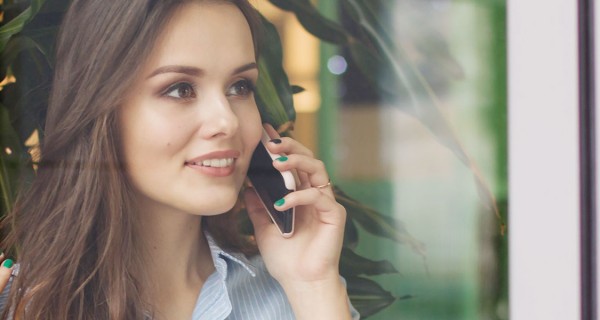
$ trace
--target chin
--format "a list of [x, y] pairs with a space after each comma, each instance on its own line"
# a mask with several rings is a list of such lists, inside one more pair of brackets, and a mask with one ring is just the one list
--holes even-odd
[[222, 196], [217, 199], [215, 199], [209, 204], [204, 203], [193, 206], [194, 208], [191, 212], [197, 215], [208, 216], [212, 216], [222, 214], [227, 212], [231, 210], [236, 204], [238, 200], [238, 194], [230, 196]]

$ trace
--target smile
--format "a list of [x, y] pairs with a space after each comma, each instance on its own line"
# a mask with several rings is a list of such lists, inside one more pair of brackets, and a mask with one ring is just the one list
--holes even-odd
[[241, 156], [240, 152], [234, 149], [229, 149], [225, 150], [220, 150], [209, 152], [197, 157], [190, 159], [185, 162], [185, 166], [201, 174], [214, 177], [224, 177], [232, 175], [236, 170], [237, 159]]
[[191, 162], [188, 164], [195, 165], [206, 167], [222, 168], [231, 166], [234, 162], [234, 158], [223, 158], [221, 159], [209, 159], [203, 160], [200, 162]]

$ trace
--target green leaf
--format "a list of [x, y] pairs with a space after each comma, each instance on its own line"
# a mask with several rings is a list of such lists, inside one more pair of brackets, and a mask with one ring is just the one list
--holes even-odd
[[[392, 43], [393, 41], [395, 32], [390, 30], [390, 28], [383, 24], [381, 10], [393, 10], [393, 4], [390, 8], [390, 1], [370, 1], [366, 2], [362, 0], [342, 0], [341, 2], [342, 6], [354, 22], [368, 21], [371, 26], [379, 38], [383, 39], [387, 43]], [[372, 32], [366, 30], [358, 25], [347, 29], [354, 30], [354, 34], [358, 37], [360, 42], [368, 46], [372, 45], [374, 40]]]
[[352, 61], [357, 66], [361, 73], [371, 84], [376, 85], [380, 92], [387, 97], [406, 97], [410, 96], [404, 80], [400, 77], [403, 75], [385, 69], [384, 66], [389, 65], [383, 56], [377, 54], [373, 49], [367, 47], [361, 43], [357, 42], [349, 45], [348, 48], [350, 52]]
[[279, 129], [288, 124], [294, 121], [296, 116], [292, 96], [293, 92], [286, 73], [283, 68], [283, 57], [280, 39], [276, 29], [270, 22], [263, 18], [265, 41], [270, 45], [261, 47], [261, 53], [258, 64], [259, 66], [259, 79], [258, 79], [256, 100], [264, 122], [271, 123], [275, 128]]
[[39, 11], [45, 2], [45, 0], [33, 0], [31, 5], [32, 11], [32, 16], [36, 15]]
[[[294, 12], [307, 31], [323, 40], [335, 43], [348, 45], [354, 61], [361, 71], [371, 83], [375, 84], [389, 95], [397, 97], [407, 97], [412, 104], [412, 108], [407, 111], [421, 120], [440, 142], [447, 147], [464, 163], [473, 171], [476, 182], [483, 204], [489, 209], [495, 212], [497, 217], [502, 221], [496, 206], [494, 198], [487, 184], [479, 173], [475, 165], [466, 153], [450, 125], [441, 112], [440, 104], [435, 94], [419, 70], [403, 51], [403, 48], [396, 48], [389, 33], [381, 23], [379, 17], [367, 3], [359, 0], [346, 0], [342, 2], [363, 36], [350, 41], [352, 37], [346, 33], [344, 28], [338, 24], [322, 16], [308, 0], [270, 0], [271, 3], [284, 10]], [[385, 81], [379, 81], [376, 70], [392, 70], [387, 73]], [[379, 54], [373, 52], [372, 45], [378, 48]]]
[[300, 86], [296, 85], [292, 85], [291, 87], [292, 91], [293, 94], [297, 94], [305, 91], [306, 89]]
[[3, 50], [11, 36], [21, 31], [25, 23], [30, 19], [32, 10], [30, 7], [25, 10], [19, 15], [0, 28], [0, 50]]
[[257, 86], [257, 94], [255, 98], [263, 121], [271, 124], [276, 128], [278, 128], [290, 121], [288, 114], [285, 112], [285, 108], [281, 99], [278, 94], [272, 79], [268, 71], [265, 60], [261, 57], [259, 60], [259, 76]]
[[383, 260], [378, 261], [370, 260], [359, 255], [349, 248], [343, 248], [342, 251], [340, 269], [340, 274], [345, 278], [362, 275], [377, 275], [393, 273], [398, 273], [397, 269], [389, 261]]
[[44, 1], [43, 6], [40, 7], [39, 12], [39, 13], [43, 14], [54, 13], [64, 14], [72, 1], [73, 0], [46, 0], [48, 1]]
[[0, 103], [0, 195], [2, 199], [3, 207], [2, 214], [11, 210], [15, 199], [19, 168], [22, 164], [26, 162], [23, 153], [19, 139], [12, 126], [7, 108]]
[[59, 25], [52, 25], [50, 26], [30, 28], [28, 26], [22, 31], [22, 35], [30, 38], [37, 43], [37, 49], [44, 53], [48, 58], [53, 60], [53, 53], [55, 41], [59, 29]]
[[13, 152], [17, 152], [22, 148], [17, 135], [14, 131], [7, 108], [4, 105], [0, 104], [0, 149], [1, 147], [0, 153], [5, 153], [6, 148], [10, 148]]
[[359, 235], [358, 230], [353, 220], [351, 219], [346, 219], [344, 234], [344, 238], [343, 243], [344, 247], [350, 248], [354, 248], [358, 245], [359, 239]]
[[[349, 14], [354, 20], [355, 25], [360, 28], [366, 36], [361, 44], [368, 49], [360, 49], [356, 47], [350, 47], [356, 62], [364, 74], [369, 74], [369, 70], [374, 70], [372, 61], [364, 62], [368, 60], [378, 60], [384, 62], [383, 66], [395, 83], [402, 83], [404, 86], [398, 86], [400, 95], [395, 95], [400, 99], [407, 101], [405, 111], [419, 119], [432, 133], [436, 139], [454, 153], [457, 158], [461, 161], [472, 171], [482, 204], [496, 215], [501, 225], [501, 230], [504, 230], [504, 223], [495, 203], [495, 198], [488, 185], [474, 163], [464, 149], [450, 123], [443, 114], [441, 103], [436, 94], [416, 65], [409, 57], [408, 50], [404, 48], [402, 42], [394, 42], [385, 31], [376, 15], [360, 0], [344, 0], [344, 4]], [[373, 44], [379, 57], [364, 59], [368, 50]]]
[[35, 41], [29, 37], [20, 35], [21, 36], [12, 37], [8, 42], [4, 50], [2, 51], [0, 64], [0, 79], [4, 79], [7, 73], [8, 68], [13, 64], [19, 53], [26, 50], [37, 50], [42, 53], [44, 57], [47, 57], [47, 51]]
[[281, 9], [295, 13], [298, 20], [307, 31], [321, 39], [336, 44], [346, 44], [351, 40], [341, 25], [321, 15], [317, 9], [307, 0], [268, 0], [273, 4]]
[[[23, 65], [29, 68], [33, 68], [29, 73], [24, 70], [15, 71], [16, 74], [26, 74], [29, 76], [18, 78], [16, 83], [9, 84], [2, 89], [2, 100], [9, 111], [11, 122], [15, 131], [19, 135], [22, 146], [34, 130], [42, 128], [45, 117], [49, 95], [50, 82], [48, 78], [50, 75], [50, 71], [42, 73], [36, 73], [34, 68], [35, 62], [29, 62]], [[36, 61], [27, 59], [26, 61]], [[40, 130], [40, 135], [44, 132]]]
[[353, 305], [361, 315], [361, 318], [365, 318], [374, 314], [385, 308], [393, 303], [398, 299], [391, 294], [391, 293], [383, 289], [379, 284], [372, 280], [360, 277], [346, 277], [348, 295]]
[[23, 12], [0, 28], [0, 51], [3, 51], [10, 38], [21, 31], [26, 23], [30, 21], [37, 13], [45, 1], [46, 0], [33, 0], [31, 6], [23, 11]]
[[361, 225], [365, 230], [372, 234], [390, 239], [410, 246], [413, 251], [424, 257], [426, 256], [426, 250], [424, 244], [419, 241], [409, 233], [402, 222], [380, 213], [362, 204], [351, 198], [338, 188], [334, 188], [336, 199], [339, 203], [345, 207], [349, 218]]

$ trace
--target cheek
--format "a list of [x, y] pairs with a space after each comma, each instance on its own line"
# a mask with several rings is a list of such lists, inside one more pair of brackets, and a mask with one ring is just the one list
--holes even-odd
[[184, 165], [177, 161], [182, 137], [177, 136], [182, 131], [176, 129], [174, 125], [158, 121], [154, 118], [143, 114], [136, 114], [124, 123], [122, 128], [123, 150], [126, 172], [135, 189], [142, 194], [152, 198], [160, 198], [166, 181]]
[[253, 148], [257, 145], [260, 140], [262, 133], [262, 123], [258, 109], [254, 104], [254, 108], [249, 108], [245, 114], [241, 115], [240, 119], [242, 119], [242, 136], [246, 145]]
[[121, 125], [123, 153], [128, 167], [132, 172], [137, 168], [147, 168], [160, 163], [163, 159], [167, 159], [177, 150], [178, 146], [185, 144], [184, 128], [184, 124], [166, 121], [164, 117], [148, 112], [127, 112], [132, 110], [127, 110], [123, 114]]
[[152, 154], [155, 149], [165, 148], [171, 145], [171, 139], [166, 135], [164, 133], [168, 132], [167, 128], [151, 121], [146, 121], [142, 115], [138, 117], [135, 117], [134, 121], [129, 121], [123, 129], [124, 147], [127, 160], [134, 159], [146, 154]]

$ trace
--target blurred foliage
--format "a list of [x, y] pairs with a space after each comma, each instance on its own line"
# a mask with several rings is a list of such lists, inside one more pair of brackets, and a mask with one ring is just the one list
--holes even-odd
[[[0, 30], [0, 79], [4, 79], [0, 93], [0, 183], [2, 215], [11, 209], [18, 187], [26, 183], [34, 176], [31, 146], [27, 141], [36, 130], [43, 140], [43, 126], [53, 71], [54, 44], [58, 28], [68, 4], [69, 0], [14, 0], [3, 3], [3, 20]], [[406, 112], [416, 117], [473, 172], [483, 203], [499, 217], [492, 195], [440, 110], [440, 105], [432, 89], [404, 48], [392, 40], [391, 31], [378, 20], [378, 13], [393, 1], [339, 0], [343, 8], [351, 19], [349, 28], [324, 17], [309, 0], [268, 0], [280, 9], [293, 12], [306, 30], [320, 39], [346, 48], [366, 79], [386, 95], [408, 97], [411, 103]], [[340, 271], [347, 281], [350, 298], [363, 317], [374, 314], [396, 301], [406, 299], [411, 296], [394, 297], [369, 276], [399, 272], [389, 261], [373, 261], [359, 255], [353, 250], [359, 241], [357, 225], [374, 235], [408, 245], [417, 254], [425, 256], [425, 247], [410, 234], [401, 222], [367, 207], [352, 199], [339, 189], [335, 189], [337, 200], [349, 211]], [[263, 120], [272, 124], [283, 134], [288, 134], [293, 127], [295, 116], [292, 95], [305, 89], [290, 84], [282, 65], [282, 50], [279, 35], [271, 23], [263, 18], [265, 28], [264, 43], [259, 61], [259, 76], [256, 99]], [[389, 70], [385, 84], [377, 81], [375, 70]]]

